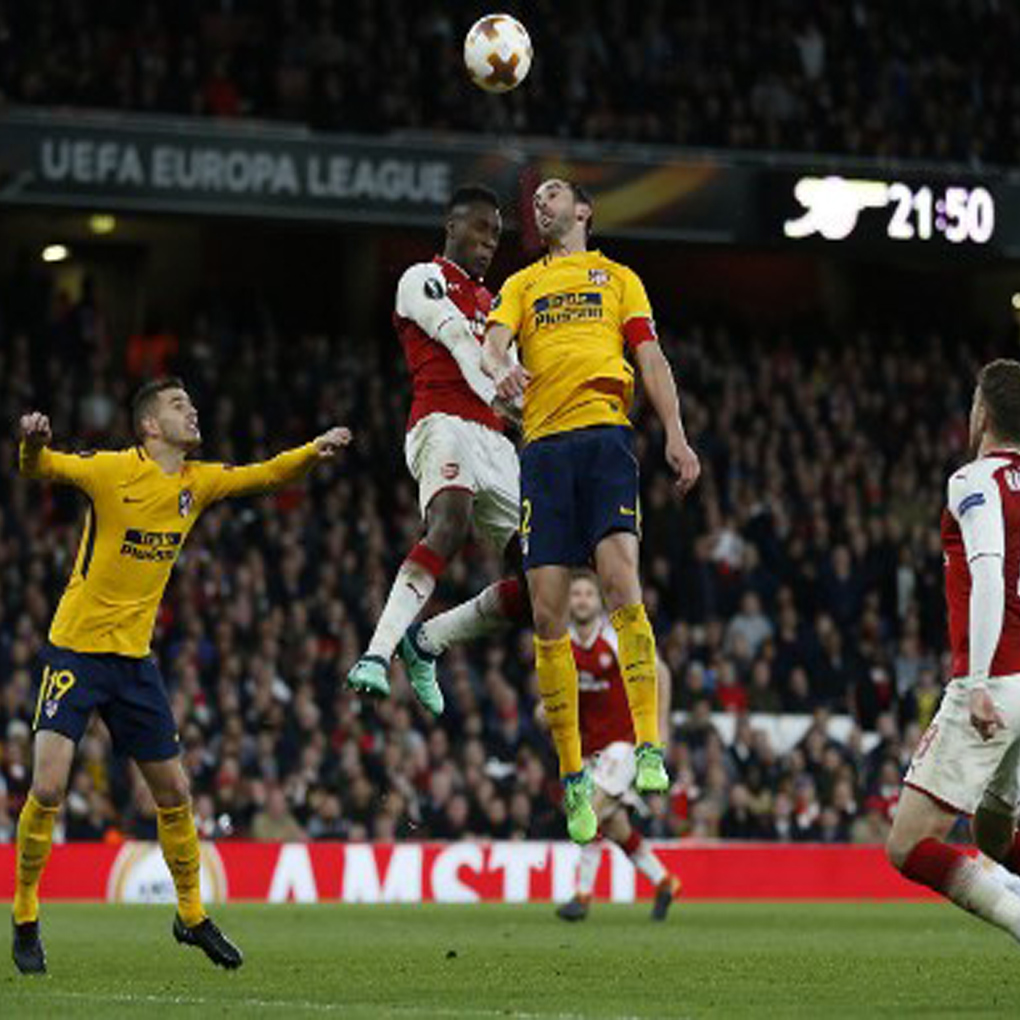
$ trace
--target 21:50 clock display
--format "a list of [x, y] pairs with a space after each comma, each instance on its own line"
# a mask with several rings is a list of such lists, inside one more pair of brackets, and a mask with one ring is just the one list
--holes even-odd
[[830, 242], [849, 239], [857, 229], [861, 215], [866, 210], [884, 210], [887, 214], [884, 232], [892, 241], [924, 241], [940, 238], [954, 245], [985, 245], [994, 238], [996, 222], [996, 206], [993, 194], [984, 186], [929, 185], [836, 176], [819, 177], [805, 176], [796, 180], [792, 194], [802, 208], [801, 215], [784, 221], [783, 232], [787, 238], [798, 239], [819, 235]]
[[968, 242], [984, 244], [991, 240], [995, 226], [995, 205], [991, 193], [984, 187], [948, 187], [938, 194], [926, 185], [912, 189], [905, 184], [894, 181], [888, 188], [889, 203], [894, 207], [887, 229], [888, 235], [892, 240], [930, 239], [935, 231], [953, 244]]

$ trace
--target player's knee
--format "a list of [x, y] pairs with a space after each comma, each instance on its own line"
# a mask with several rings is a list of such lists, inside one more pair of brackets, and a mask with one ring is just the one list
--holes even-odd
[[65, 792], [65, 783], [56, 775], [51, 776], [44, 774], [39, 774], [34, 777], [31, 789], [32, 797], [45, 808], [55, 808], [60, 806], [63, 800]]
[[445, 559], [449, 559], [457, 553], [467, 540], [471, 523], [469, 507], [451, 506], [430, 516], [424, 542], [429, 548]]
[[895, 826], [886, 841], [885, 850], [888, 861], [897, 870], [902, 872], [910, 855], [916, 844], [914, 840], [905, 838], [896, 832]]
[[533, 616], [535, 635], [542, 640], [555, 640], [564, 636], [567, 632], [567, 621], [562, 608], [544, 600], [536, 600], [533, 604]]
[[190, 801], [190, 784], [183, 770], [179, 770], [151, 788], [152, 795], [158, 807], [166, 809], [183, 806]]
[[628, 569], [620, 568], [601, 571], [599, 578], [607, 610], [611, 613], [625, 606], [634, 604], [641, 600], [640, 584], [634, 572]]

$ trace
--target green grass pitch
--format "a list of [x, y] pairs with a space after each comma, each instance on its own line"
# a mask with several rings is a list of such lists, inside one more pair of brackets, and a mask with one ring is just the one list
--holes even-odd
[[678, 903], [665, 924], [650, 923], [646, 907], [596, 906], [586, 923], [569, 925], [555, 919], [549, 906], [232, 906], [219, 908], [214, 915], [246, 951], [246, 966], [236, 974], [215, 970], [197, 950], [178, 947], [170, 938], [170, 908], [55, 904], [44, 907], [43, 924], [51, 974], [44, 978], [22, 978], [7, 959], [0, 982], [0, 1017], [145, 1017], [348, 1018], [493, 1018], [726, 1017], [911, 1017], [1016, 1016], [1020, 1010], [1020, 948], [1004, 935], [942, 904], [866, 904]]

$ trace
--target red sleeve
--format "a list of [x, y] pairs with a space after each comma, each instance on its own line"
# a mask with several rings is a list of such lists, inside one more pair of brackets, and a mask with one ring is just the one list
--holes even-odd
[[658, 340], [653, 319], [646, 317], [633, 317], [624, 324], [622, 331], [625, 343], [628, 349], [633, 352], [637, 347], [646, 342], [657, 342]]

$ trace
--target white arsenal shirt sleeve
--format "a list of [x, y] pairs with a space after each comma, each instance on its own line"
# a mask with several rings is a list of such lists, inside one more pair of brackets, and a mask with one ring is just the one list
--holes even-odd
[[406, 270], [398, 284], [396, 302], [396, 315], [415, 322], [427, 335], [447, 348], [456, 361], [466, 382], [478, 397], [487, 404], [491, 405], [496, 396], [495, 384], [481, 369], [481, 346], [465, 316], [448, 296], [446, 281], [439, 266], [434, 263], [418, 263]]
[[1000, 490], [993, 473], [1003, 464], [998, 459], [988, 458], [976, 461], [954, 474], [949, 480], [947, 494], [949, 511], [959, 523], [971, 577], [969, 608], [969, 677], [980, 681], [987, 678], [1001, 637], [1005, 608], [1004, 567], [1005, 533]]

